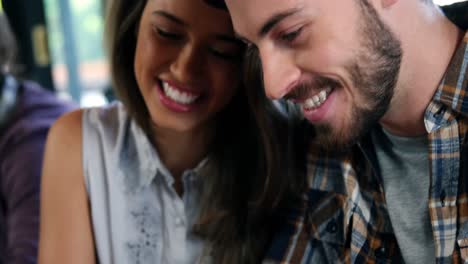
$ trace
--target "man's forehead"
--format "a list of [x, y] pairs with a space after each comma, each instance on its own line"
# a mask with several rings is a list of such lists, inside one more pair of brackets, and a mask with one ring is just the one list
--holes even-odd
[[255, 37], [252, 34], [259, 35], [264, 27], [268, 27], [268, 24], [275, 20], [282, 20], [278, 18], [283, 18], [296, 13], [296, 11], [301, 9], [303, 0], [227, 0], [226, 3], [232, 18], [234, 27], [236, 32], [241, 35], [247, 34], [251, 37]]

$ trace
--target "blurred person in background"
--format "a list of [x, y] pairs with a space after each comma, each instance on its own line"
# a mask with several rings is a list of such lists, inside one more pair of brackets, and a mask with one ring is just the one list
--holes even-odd
[[39, 201], [40, 179], [46, 136], [51, 125], [62, 114], [73, 109], [73, 105], [58, 100], [53, 93], [42, 88], [34, 82], [22, 81], [15, 77], [14, 73], [17, 67], [14, 62], [16, 51], [15, 40], [5, 14], [0, 12], [0, 264], [36, 263], [38, 240], [39, 218]]

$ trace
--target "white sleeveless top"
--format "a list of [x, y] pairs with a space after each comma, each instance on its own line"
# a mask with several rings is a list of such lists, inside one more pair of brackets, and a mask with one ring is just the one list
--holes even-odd
[[194, 170], [185, 171], [182, 178], [184, 187], [184, 197], [180, 198], [173, 187], [174, 180], [167, 168], [161, 162], [156, 151], [152, 146], [145, 134], [134, 120], [130, 119], [122, 104], [116, 103], [105, 107], [85, 109], [82, 120], [83, 140], [83, 165], [85, 181], [89, 199], [92, 223], [98, 260], [102, 264], [128, 264], [165, 263], [163, 264], [197, 263], [203, 249], [203, 242], [189, 232], [198, 211], [198, 203], [201, 190], [201, 174], [208, 172], [207, 158]]

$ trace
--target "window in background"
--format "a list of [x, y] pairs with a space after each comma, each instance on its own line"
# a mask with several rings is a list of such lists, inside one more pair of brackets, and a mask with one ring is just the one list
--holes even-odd
[[59, 95], [66, 97], [72, 97], [75, 101], [79, 101], [82, 106], [96, 106], [105, 104], [107, 101], [104, 94], [110, 86], [108, 69], [103, 48], [103, 12], [101, 8], [101, 0], [44, 0], [49, 36], [49, 44], [51, 52], [54, 83]]
[[446, 5], [458, 2], [462, 2], [466, 0], [434, 0], [434, 4], [435, 3], [439, 5]]
[[[65, 97], [72, 97], [75, 101], [79, 101], [82, 106], [97, 106], [107, 103], [105, 95], [110, 89], [110, 81], [107, 63], [104, 55], [102, 38], [103, 34], [103, 19], [102, 0], [44, 0], [49, 37], [49, 44], [51, 52], [54, 83], [59, 95]], [[433, 0], [437, 5], [446, 5], [465, 0]]]

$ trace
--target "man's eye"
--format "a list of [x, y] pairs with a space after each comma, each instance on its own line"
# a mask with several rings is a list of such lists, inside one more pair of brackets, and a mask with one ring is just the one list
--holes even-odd
[[291, 32], [286, 33], [280, 36], [280, 39], [285, 42], [292, 42], [301, 34], [303, 27], [300, 28]]
[[178, 40], [182, 39], [182, 36], [178, 34], [172, 33], [164, 30], [160, 28], [156, 27], [155, 30], [157, 34], [163, 38], [174, 40]]

